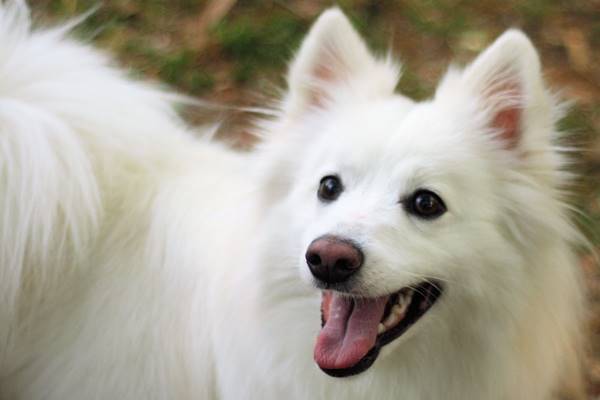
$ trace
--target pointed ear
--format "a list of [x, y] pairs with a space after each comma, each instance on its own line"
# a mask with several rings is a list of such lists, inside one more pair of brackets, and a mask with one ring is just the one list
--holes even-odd
[[548, 106], [547, 95], [544, 89], [541, 75], [539, 57], [531, 42], [522, 32], [515, 30], [509, 30], [501, 36], [470, 65], [465, 70], [462, 77], [463, 85], [467, 87], [469, 92], [477, 98], [479, 112], [483, 112], [486, 118], [486, 124], [503, 143], [505, 148], [512, 149], [518, 146], [532, 121], [533, 114], [540, 115]]
[[[399, 70], [390, 60], [381, 61], [372, 56], [364, 42], [353, 28], [350, 22], [339, 9], [333, 8], [324, 12], [312, 27], [290, 67], [288, 74], [289, 93], [285, 103], [286, 111], [290, 114], [302, 113], [312, 108], [323, 108], [332, 102], [334, 90], [342, 88], [352, 89], [355, 94], [367, 96], [379, 93], [392, 93], [398, 80]], [[365, 82], [369, 77], [369, 83]]]

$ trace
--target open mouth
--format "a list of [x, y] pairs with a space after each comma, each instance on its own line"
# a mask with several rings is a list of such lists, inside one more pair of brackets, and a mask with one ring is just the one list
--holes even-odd
[[338, 292], [324, 291], [322, 295], [321, 313], [322, 317], [322, 328], [318, 336], [314, 351], [314, 359], [321, 369], [327, 374], [334, 377], [345, 377], [358, 374], [366, 370], [374, 363], [382, 347], [400, 337], [433, 306], [444, 290], [439, 282], [427, 281], [412, 287], [406, 287], [392, 294], [376, 298], [353, 298]]

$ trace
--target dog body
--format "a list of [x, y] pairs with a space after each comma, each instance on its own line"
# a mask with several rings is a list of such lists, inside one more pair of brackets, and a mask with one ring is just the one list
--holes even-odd
[[[581, 290], [571, 245], [580, 238], [568, 221], [560, 192], [567, 179], [559, 149], [552, 145], [559, 109], [542, 84], [537, 56], [528, 39], [518, 32], [508, 32], [463, 71], [450, 70], [433, 99], [419, 104], [394, 92], [399, 70], [392, 61], [375, 59], [338, 9], [325, 12], [309, 33], [289, 71], [289, 89], [277, 118], [265, 124], [266, 139], [254, 153], [236, 153], [216, 143], [198, 139], [173, 111], [175, 96], [127, 79], [96, 51], [64, 37], [68, 28], [31, 32], [26, 8], [18, 2], [0, 7], [0, 260], [0, 398], [5, 399], [422, 399], [550, 399], [565, 378], [577, 377]], [[362, 308], [367, 317], [394, 292], [432, 281], [444, 290], [405, 332], [383, 347], [368, 371], [355, 371], [365, 358], [361, 346], [344, 344], [355, 337], [379, 341], [369, 330], [349, 327]], [[319, 238], [333, 235], [361, 250], [361, 268], [342, 284], [321, 282], [307, 266], [307, 249]], [[420, 217], [410, 205], [415, 193], [426, 192], [444, 202], [443, 215]], [[337, 315], [325, 300], [354, 302], [343, 334], [332, 335]], [[322, 197], [323, 178], [341, 181], [335, 196]], [[334, 378], [329, 376], [343, 370], [352, 377]]]

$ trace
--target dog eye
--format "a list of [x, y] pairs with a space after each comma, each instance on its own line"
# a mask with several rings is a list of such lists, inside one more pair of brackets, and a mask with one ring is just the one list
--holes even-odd
[[434, 193], [428, 190], [417, 190], [407, 199], [403, 203], [407, 212], [423, 219], [434, 219], [439, 217], [446, 212], [446, 207], [442, 199]]
[[318, 191], [318, 196], [321, 201], [328, 202], [335, 201], [339, 196], [344, 189], [340, 179], [336, 176], [329, 175], [331, 176], [326, 176], [321, 179]]

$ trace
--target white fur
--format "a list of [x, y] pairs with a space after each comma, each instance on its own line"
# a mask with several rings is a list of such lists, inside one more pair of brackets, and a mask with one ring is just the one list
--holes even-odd
[[[580, 239], [568, 220], [561, 193], [567, 180], [553, 127], [561, 112], [542, 84], [537, 54], [523, 33], [508, 31], [464, 71], [450, 71], [432, 100], [420, 104], [393, 93], [398, 71], [392, 61], [375, 59], [338, 9], [326, 11], [311, 30], [290, 70], [289, 90], [277, 119], [266, 124], [266, 140], [254, 154], [241, 154], [195, 138], [173, 110], [172, 95], [128, 79], [99, 52], [65, 37], [65, 29], [31, 31], [27, 8], [17, 0], [0, 7], [0, 399], [75, 399], [548, 399], [559, 389], [562, 378], [577, 376], [581, 291], [572, 245]], [[371, 369], [353, 378], [335, 379], [322, 374], [311, 358], [319, 325], [320, 293], [313, 286], [303, 256], [308, 242], [325, 233], [344, 235], [363, 245], [367, 257], [355, 293], [369, 296], [382, 295], [428, 277], [443, 280], [447, 290], [435, 306], [401, 338], [386, 347]], [[422, 186], [442, 194], [449, 211], [437, 221], [423, 221], [407, 214], [397, 201]], [[524, 118], [516, 146], [507, 146], [489, 120], [507, 107], [518, 107]], [[338, 173], [347, 188], [337, 201], [324, 206], [315, 194], [321, 176]], [[518, 84], [518, 93], [502, 94], [504, 80]]]

